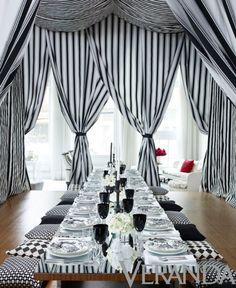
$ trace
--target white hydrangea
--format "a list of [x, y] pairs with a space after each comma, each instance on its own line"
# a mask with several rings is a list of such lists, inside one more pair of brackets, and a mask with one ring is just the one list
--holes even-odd
[[120, 233], [118, 232], [125, 233], [130, 233], [134, 229], [133, 222], [133, 218], [131, 215], [124, 213], [116, 213], [118, 214], [114, 214], [109, 220], [108, 218], [109, 231], [112, 233]]

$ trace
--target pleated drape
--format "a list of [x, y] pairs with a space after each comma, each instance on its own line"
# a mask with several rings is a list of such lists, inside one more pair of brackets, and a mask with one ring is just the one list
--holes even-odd
[[18, 69], [14, 79], [6, 94], [3, 99], [2, 104], [0, 107], [0, 160], [1, 158], [0, 165], [0, 203], [6, 201], [8, 197], [15, 195], [24, 191], [29, 190], [25, 166], [24, 151], [24, 102], [21, 85], [22, 83], [22, 74], [20, 69]]
[[181, 61], [181, 70], [185, 91], [191, 107], [191, 111], [197, 125], [201, 132], [208, 134], [208, 142], [202, 170], [202, 187], [203, 191], [208, 191], [220, 197], [224, 197], [231, 205], [236, 207], [235, 195], [236, 177], [235, 171], [236, 157], [235, 153], [236, 149], [235, 145], [236, 141], [234, 130], [236, 126], [236, 111], [235, 107], [230, 100], [226, 97], [209, 72], [192, 42], [187, 38], [182, 54]]
[[[3, 96], [7, 93], [10, 86], [15, 76], [16, 71], [20, 64], [26, 47], [31, 34], [32, 29], [35, 18], [36, 13], [39, 5], [39, 0], [24, 0], [20, 2], [16, 3], [14, 8], [8, 9], [14, 3], [6, 3], [6, 6], [0, 6], [7, 9], [5, 11], [1, 11], [1, 24], [2, 26], [0, 30], [1, 32], [1, 41], [5, 40], [2, 46], [5, 48], [1, 49], [0, 60], [0, 105]], [[7, 23], [4, 28], [4, 19]], [[14, 13], [14, 17], [12, 17], [11, 13]], [[16, 11], [13, 11], [15, 7]]]
[[52, 68], [57, 87], [60, 105], [63, 114], [72, 132], [76, 133], [73, 158], [72, 163], [72, 174], [70, 183], [79, 187], [82, 183], [86, 181], [87, 177], [92, 170], [92, 163], [86, 134], [96, 121], [101, 111], [108, 99], [108, 94], [96, 68], [90, 51], [85, 30], [75, 32], [47, 32], [47, 41]]
[[111, 15], [106, 19], [94, 25], [87, 30], [90, 47], [98, 70], [103, 81], [110, 94], [122, 115], [128, 120], [129, 124], [137, 130], [143, 137], [139, 155], [138, 169], [141, 173], [148, 185], [159, 185], [159, 181], [155, 151], [155, 145], [152, 136], [160, 124], [169, 102], [171, 96], [182, 47], [183, 41], [183, 33], [169, 34], [158, 33], [142, 29], [119, 18], [117, 16]]
[[40, 27], [34, 26], [33, 33], [22, 62], [23, 91], [24, 99], [24, 123], [25, 135], [34, 128], [40, 112], [45, 92], [49, 71], [49, 58], [48, 51], [46, 45], [46, 31]]

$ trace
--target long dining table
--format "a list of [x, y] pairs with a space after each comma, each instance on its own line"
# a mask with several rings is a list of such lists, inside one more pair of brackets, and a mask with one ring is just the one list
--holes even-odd
[[[112, 231], [111, 224], [116, 214], [113, 207], [116, 206], [117, 196], [116, 192], [110, 193], [110, 207], [108, 217], [104, 220], [100, 219], [97, 210], [97, 204], [99, 201], [99, 193], [102, 192], [107, 184], [104, 179], [102, 170], [95, 170], [89, 177], [83, 188], [78, 191], [78, 195], [75, 199], [69, 211], [49, 245], [46, 252], [39, 262], [34, 274], [34, 279], [47, 281], [56, 280], [60, 283], [58, 287], [71, 287], [72, 282], [81, 281], [128, 281], [130, 286], [134, 281], [142, 283], [152, 283], [158, 284], [159, 282], [174, 283], [183, 281], [184, 285], [186, 281], [195, 280], [200, 280], [201, 275], [198, 270], [198, 266], [196, 260], [188, 250], [186, 245], [160, 205], [137, 170], [127, 170], [123, 176], [127, 178], [127, 184], [119, 192], [119, 197], [120, 205], [125, 197], [125, 188], [130, 189], [134, 189], [134, 204], [133, 209], [127, 217], [131, 220], [134, 213], [142, 213], [147, 215], [146, 225], [142, 232], [138, 233], [133, 229], [129, 231]], [[93, 232], [93, 225], [98, 223], [107, 223], [110, 231], [107, 241], [106, 252], [102, 262], [99, 262], [96, 256], [99, 245], [95, 243]], [[75, 245], [78, 250], [74, 249]]]

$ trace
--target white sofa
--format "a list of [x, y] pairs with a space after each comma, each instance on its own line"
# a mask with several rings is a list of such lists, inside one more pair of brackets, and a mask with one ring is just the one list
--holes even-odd
[[173, 167], [163, 167], [161, 176], [165, 179], [170, 179], [168, 182], [168, 186], [171, 188], [178, 190], [180, 189], [184, 189], [190, 191], [199, 191], [201, 190], [201, 186], [202, 170], [203, 160], [194, 161], [194, 165], [192, 170], [190, 173], [180, 172], [180, 169], [184, 160], [179, 160], [174, 162]]

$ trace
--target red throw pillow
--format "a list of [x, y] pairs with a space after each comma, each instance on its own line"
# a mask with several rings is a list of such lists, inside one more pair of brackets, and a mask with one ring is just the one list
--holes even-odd
[[194, 160], [185, 160], [182, 165], [180, 171], [180, 172], [184, 172], [187, 173], [191, 172], [194, 165]]

